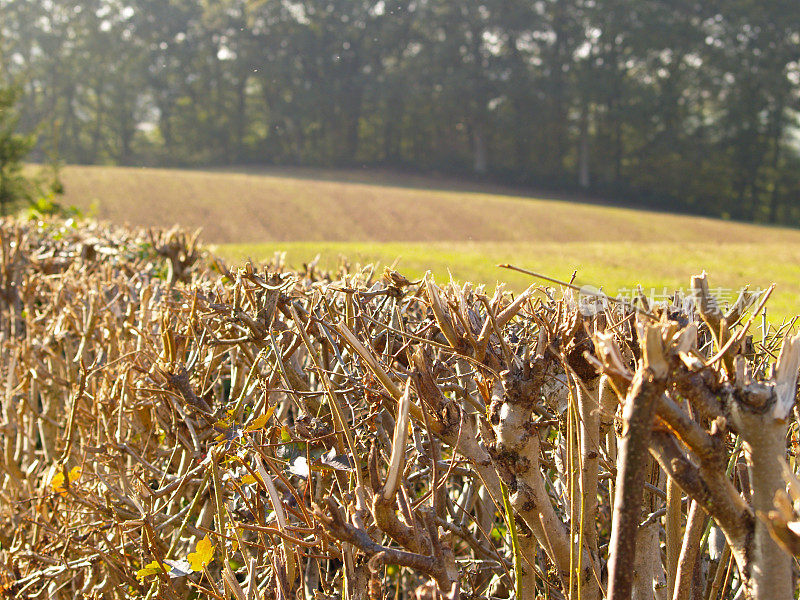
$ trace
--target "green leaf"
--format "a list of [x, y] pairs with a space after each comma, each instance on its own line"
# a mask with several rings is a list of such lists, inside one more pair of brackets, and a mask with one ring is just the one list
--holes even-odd
[[153, 561], [135, 573], [136, 577], [140, 581], [146, 578], [151, 576], [156, 575], [162, 571], [162, 565], [157, 561]]

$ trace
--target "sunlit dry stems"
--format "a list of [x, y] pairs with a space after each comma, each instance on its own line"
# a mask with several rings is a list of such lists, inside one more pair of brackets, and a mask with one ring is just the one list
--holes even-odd
[[397, 492], [405, 463], [406, 443], [408, 431], [408, 421], [411, 402], [411, 379], [406, 382], [405, 390], [398, 403], [396, 422], [392, 442], [392, 449], [391, 458], [386, 480], [381, 493], [385, 500], [391, 501]]
[[[213, 488], [216, 509], [215, 513], [217, 530], [220, 536], [225, 536], [227, 532], [227, 527], [226, 508], [224, 502], [223, 492], [219, 464], [221, 449], [217, 447], [211, 449], [209, 454], [212, 477], [211, 477]], [[223, 543], [222, 548], [225, 558], [226, 564], [228, 560], [227, 545]]]
[[231, 593], [238, 600], [246, 600], [246, 595], [235, 576], [231, 568], [228, 560], [226, 560], [223, 566], [223, 570], [222, 574], [224, 583], [225, 591]]
[[[201, 255], [191, 266], [180, 261], [198, 251], [196, 238], [179, 232], [152, 232], [159, 244], [179, 249], [164, 281], [165, 257], [149, 246], [147, 234], [90, 224], [52, 241], [47, 230], [16, 223], [0, 227], [5, 246], [0, 296], [7, 283], [19, 299], [0, 297], [0, 352], [3, 358], [3, 481], [0, 487], [0, 586], [10, 577], [14, 596], [68, 599], [84, 592], [118, 600], [130, 589], [154, 599], [165, 582], [156, 575], [135, 578], [146, 560], [138, 530], [147, 525], [154, 548], [166, 541], [170, 560], [183, 561], [208, 530], [248, 572], [245, 584], [226, 568], [221, 547], [202, 573], [204, 594], [239, 597], [317, 595], [355, 599], [368, 587], [371, 565], [401, 565], [400, 593], [487, 596], [518, 579], [517, 596], [573, 594], [571, 600], [599, 599], [607, 554], [617, 555], [612, 495], [627, 491], [613, 483], [631, 453], [617, 455], [618, 407], [648, 371], [666, 382], [656, 400], [649, 449], [673, 480], [668, 511], [661, 506], [660, 477], [648, 461], [643, 505], [634, 508], [638, 551], [624, 563], [640, 574], [633, 588], [638, 599], [665, 595], [652, 587], [676, 561], [674, 549], [664, 565], [655, 532], [665, 511], [673, 548], [681, 515], [679, 486], [720, 524], [737, 566], [723, 564], [698, 583], [732, 597], [735, 582], [757, 600], [781, 598], [783, 550], [763, 543], [765, 531], [793, 544], [796, 511], [790, 498], [769, 493], [793, 480], [773, 463], [781, 455], [800, 363], [793, 339], [788, 340], [774, 376], [763, 376], [787, 328], [769, 336], [753, 357], [736, 355], [731, 373], [714, 358], [709, 333], [694, 326], [698, 315], [654, 304], [644, 311], [610, 304], [601, 316], [580, 314], [573, 295], [531, 287], [513, 300], [499, 285], [490, 300], [472, 285], [413, 283], [396, 274], [378, 280], [373, 270], [326, 272], [315, 262], [297, 274], [286, 272], [279, 257], [265, 272], [258, 266], [211, 271]], [[734, 435], [743, 441], [754, 472], [736, 471], [742, 491], [727, 474]], [[729, 349], [737, 347], [748, 329], [728, 312]], [[58, 455], [47, 427], [63, 431], [64, 464], [53, 464]], [[187, 577], [177, 577], [161, 595], [188, 596]], [[518, 543], [510, 544], [498, 511], [514, 517]], [[87, 555], [102, 557], [85, 566], [49, 572]], [[82, 476], [61, 486], [52, 476], [68, 477], [71, 466], [83, 466]], [[359, 473], [369, 447], [369, 487]], [[559, 446], [567, 437], [570, 460], [558, 460]], [[504, 509], [500, 479], [508, 486], [509, 505]], [[83, 372], [85, 389], [79, 403], [74, 398]], [[649, 338], [646, 326], [658, 322], [659, 336]], [[507, 576], [515, 557], [520, 577]], [[568, 386], [575, 402], [568, 411]], [[86, 368], [71, 362], [79, 354]]]
[[451, 593], [453, 581], [451, 578], [452, 572], [442, 557], [428, 556], [417, 553], [400, 550], [378, 544], [363, 530], [355, 528], [347, 522], [339, 507], [329, 498], [326, 503], [327, 514], [317, 505], [314, 510], [315, 515], [337, 539], [350, 543], [365, 552], [369, 556], [381, 555], [381, 559], [376, 559], [392, 564], [402, 565], [427, 574], [436, 580], [441, 592], [445, 593], [447, 598], [456, 598]]
[[[271, 477], [265, 468], [263, 460], [258, 452], [254, 456], [255, 463], [260, 476], [259, 483], [264, 487], [268, 494], [280, 529], [286, 530], [287, 526], [287, 518], [280, 495]], [[286, 569], [286, 576], [289, 581], [293, 581], [295, 576], [295, 570], [294, 549], [292, 543], [284, 539], [282, 542], [284, 553], [281, 563]]]
[[[292, 315], [294, 319], [304, 343], [322, 380], [325, 391], [330, 401], [335, 420], [342, 434], [347, 442], [347, 446], [354, 459], [354, 467], [357, 475], [357, 484], [360, 490], [364, 484], [360, 463], [355, 462], [356, 457], [358, 456], [355, 445], [352, 433], [345, 417], [343, 409], [330, 380], [327, 374], [321, 370], [321, 363], [309, 337], [303, 328], [297, 312], [293, 306], [291, 306]], [[363, 504], [364, 499], [360, 498]]]
[[375, 357], [373, 352], [369, 351], [356, 337], [344, 323], [339, 323], [336, 327], [341, 336], [354, 352], [366, 363], [370, 370], [378, 379], [393, 399], [397, 400], [402, 397], [402, 392], [398, 386], [380, 365]]

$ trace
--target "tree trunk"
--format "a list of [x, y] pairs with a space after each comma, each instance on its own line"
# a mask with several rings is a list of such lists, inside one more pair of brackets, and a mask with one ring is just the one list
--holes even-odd
[[473, 130], [473, 168], [476, 174], [485, 174], [488, 169], [488, 161], [485, 137], [482, 126], [476, 125]]
[[589, 113], [588, 104], [584, 102], [581, 115], [580, 135], [579, 158], [579, 173], [578, 177], [580, 187], [587, 190], [590, 186], [589, 145], [589, 134], [588, 130], [589, 120]]
[[237, 97], [236, 130], [235, 128], [235, 147], [234, 158], [236, 162], [241, 162], [244, 157], [244, 139], [247, 121], [247, 117], [246, 113], [247, 103], [246, 89], [247, 83], [247, 73], [242, 73], [236, 89]]

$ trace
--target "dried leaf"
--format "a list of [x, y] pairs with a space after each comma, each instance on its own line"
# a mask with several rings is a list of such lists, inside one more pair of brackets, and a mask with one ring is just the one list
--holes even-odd
[[275, 405], [273, 405], [262, 415], [253, 420], [251, 424], [246, 427], [245, 431], [250, 432], [259, 430], [265, 427], [275, 410]]
[[353, 469], [350, 459], [347, 455], [337, 455], [336, 450], [333, 446], [330, 451], [320, 457], [320, 462], [324, 465], [337, 470], [348, 471], [352, 471]]

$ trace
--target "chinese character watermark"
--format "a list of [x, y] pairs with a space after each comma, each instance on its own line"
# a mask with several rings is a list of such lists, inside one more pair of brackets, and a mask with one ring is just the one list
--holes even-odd
[[[699, 289], [691, 288], [673, 288], [663, 287], [659, 288], [625, 287], [619, 288], [615, 295], [607, 294], [591, 285], [583, 285], [578, 292], [578, 303], [580, 312], [585, 316], [591, 316], [610, 309], [616, 304], [632, 310], [638, 304], [642, 305], [638, 299], [643, 298], [650, 307], [659, 306], [689, 314], [704, 298]], [[750, 290], [719, 287], [709, 290], [705, 300], [709, 305], [703, 308], [711, 311], [715, 306], [721, 310], [734, 304], [742, 294], [746, 292], [750, 298], [758, 297], [764, 290]]]

